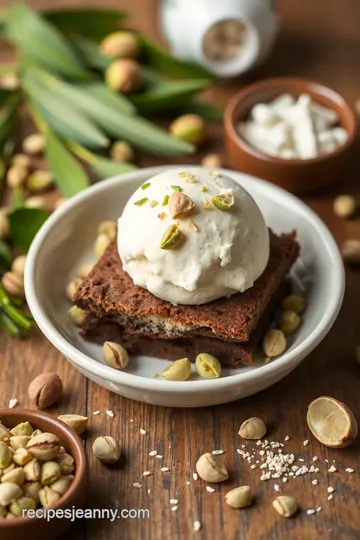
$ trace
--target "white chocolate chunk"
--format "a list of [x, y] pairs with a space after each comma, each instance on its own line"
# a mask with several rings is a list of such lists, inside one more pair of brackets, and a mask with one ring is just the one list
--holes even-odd
[[275, 125], [279, 120], [279, 118], [269, 105], [265, 104], [259, 103], [252, 108], [251, 112], [251, 116], [255, 123], [259, 125], [267, 127], [271, 127]]

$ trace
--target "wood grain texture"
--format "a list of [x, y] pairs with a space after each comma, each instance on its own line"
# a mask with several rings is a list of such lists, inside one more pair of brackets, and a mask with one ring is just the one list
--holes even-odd
[[[62, 377], [66, 391], [62, 401], [53, 413], [75, 412], [91, 416], [86, 441], [91, 473], [88, 507], [150, 508], [150, 519], [122, 519], [114, 522], [81, 522], [67, 538], [71, 540], [132, 540], [193, 539], [300, 540], [309, 539], [354, 540], [360, 537], [360, 519], [358, 509], [360, 482], [360, 439], [347, 449], [331, 450], [320, 445], [310, 434], [305, 421], [307, 405], [315, 397], [328, 394], [346, 402], [360, 421], [359, 367], [355, 361], [354, 347], [359, 344], [360, 313], [359, 306], [360, 272], [347, 268], [347, 289], [344, 304], [337, 322], [329, 335], [295, 372], [271, 388], [257, 395], [238, 402], [213, 408], [173, 410], [141, 404], [113, 395], [83, 378], [39, 335], [28, 341], [14, 341], [1, 334], [0, 406], [6, 407], [10, 398], [16, 397], [21, 405], [26, 405], [28, 383], [41, 371], [55, 371]], [[274, 53], [268, 63], [241, 81], [222, 82], [206, 93], [213, 102], [224, 106], [233, 93], [246, 83], [262, 77], [293, 74], [315, 79], [336, 89], [351, 103], [360, 95], [360, 71], [358, 65], [360, 53], [360, 8], [358, 0], [304, 2], [280, 0], [278, 4], [282, 17], [282, 31]], [[283, 484], [279, 479], [281, 493], [294, 495], [303, 510], [293, 519], [283, 520], [272, 509], [271, 502], [275, 498], [274, 481], [261, 482], [259, 469], [251, 470], [249, 463], [235, 452], [239, 445], [238, 428], [243, 420], [254, 415], [261, 416], [269, 426], [269, 440], [282, 440], [289, 435], [288, 449], [309, 462], [315, 454], [319, 459], [319, 485], [311, 485], [312, 476], [306, 475]], [[359, 160], [350, 174], [330, 190], [305, 199], [329, 227], [339, 242], [348, 237], [360, 238], [360, 220], [342, 221], [334, 217], [331, 204], [335, 193], [350, 192], [360, 197]], [[192, 480], [196, 459], [204, 452], [219, 448], [225, 450], [224, 459], [230, 471], [230, 480], [216, 487], [215, 493], [207, 493], [204, 482]], [[105, 4], [128, 9], [136, 26], [156, 36], [155, 0], [112, 0]], [[121, 462], [114, 468], [104, 467], [91, 456], [91, 443], [100, 434], [111, 434], [120, 441], [123, 451]], [[255, 505], [237, 512], [224, 504], [223, 497], [227, 490], [241, 484], [250, 484], [255, 494]], [[222, 149], [221, 130], [215, 129], [204, 152]], [[84, 5], [97, 4], [88, 0], [51, 0], [51, 6]], [[140, 165], [152, 165], [162, 161], [148, 156], [140, 156]], [[50, 6], [50, 0], [32, 0], [32, 4], [40, 8]], [[179, 499], [177, 512], [170, 511], [169, 498]], [[306, 509], [323, 506], [322, 512], [307, 516]], [[336, 489], [333, 501], [327, 501], [329, 484]], [[200, 532], [192, 532], [195, 519], [203, 523]], [[160, 459], [147, 455], [154, 448], [164, 457]], [[339, 472], [327, 473], [333, 459]], [[111, 419], [104, 413], [108, 409], [114, 410], [115, 418]], [[346, 466], [355, 469], [355, 474], [345, 473]], [[171, 472], [160, 472], [161, 466], [169, 466]], [[144, 470], [152, 471], [152, 476], [141, 477]], [[140, 482], [143, 487], [139, 489], [133, 487], [133, 482]], [[94, 410], [101, 410], [101, 415], [92, 416]], [[310, 445], [303, 447], [304, 439], [309, 439]], [[140, 427], [147, 431], [146, 435], [139, 434]], [[246, 448], [257, 447], [246, 442]]]

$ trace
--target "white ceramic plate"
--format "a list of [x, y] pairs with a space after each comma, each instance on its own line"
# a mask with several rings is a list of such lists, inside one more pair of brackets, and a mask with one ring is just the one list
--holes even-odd
[[116, 393], [133, 399], [163, 406], [186, 407], [208, 406], [236, 400], [258, 392], [275, 383], [292, 371], [323, 339], [333, 324], [341, 306], [344, 289], [344, 274], [342, 260], [334, 240], [324, 223], [302, 202], [287, 192], [271, 184], [237, 172], [224, 170], [250, 192], [259, 205], [269, 226], [276, 232], [288, 232], [296, 228], [301, 246], [301, 256], [293, 271], [293, 277], [304, 291], [307, 297], [307, 307], [301, 326], [284, 354], [267, 365], [259, 364], [252, 367], [233, 370], [223, 370], [221, 378], [214, 380], [199, 380], [195, 374], [187, 382], [171, 382], [153, 377], [155, 373], [159, 373], [168, 365], [168, 361], [147, 357], [133, 357], [126, 371], [117, 371], [105, 365], [102, 360], [101, 347], [84, 341], [67, 316], [69, 305], [64, 293], [67, 282], [76, 275], [75, 269], [81, 264], [93, 260], [93, 245], [99, 221], [117, 219], [130, 195], [140, 185], [165, 167], [144, 169], [99, 183], [74, 197], [51, 216], [39, 232], [33, 242], [28, 256], [25, 277], [26, 294], [30, 309], [39, 327], [52, 344], [80, 371], [90, 379]]

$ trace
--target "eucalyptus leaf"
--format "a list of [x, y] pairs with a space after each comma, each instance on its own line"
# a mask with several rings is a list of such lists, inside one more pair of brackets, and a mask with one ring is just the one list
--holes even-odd
[[20, 330], [13, 320], [5, 313], [1, 311], [0, 312], [0, 327], [14, 337], [19, 337], [20, 335]]
[[89, 74], [69, 42], [54, 25], [30, 8], [27, 4], [15, 2], [10, 4], [7, 9], [6, 28], [5, 30], [7, 38], [14, 44], [24, 57], [34, 60], [48, 69], [53, 70], [69, 78], [84, 80], [89, 78]]
[[12, 209], [14, 210], [25, 207], [24, 206], [25, 200], [24, 198], [23, 191], [21, 187], [12, 190], [11, 196], [11, 200], [10, 204]]
[[209, 83], [206, 79], [195, 79], [193, 80], [167, 81], [160, 82], [152, 86], [145, 92], [135, 94], [131, 97], [132, 101], [140, 111], [150, 112], [156, 110], [164, 110], [172, 108], [188, 102], [194, 95], [208, 87]]
[[224, 113], [222, 109], [208, 102], [195, 98], [189, 101], [178, 111], [182, 114], [189, 113], [197, 114], [206, 120], [210, 122], [223, 122]]
[[13, 93], [8, 98], [3, 104], [3, 108], [0, 112], [0, 154], [4, 155], [7, 153], [5, 148], [9, 141], [13, 137], [16, 126], [17, 119], [18, 95]]
[[108, 68], [112, 61], [112, 59], [102, 54], [99, 50], [97, 44], [80, 36], [77, 36], [71, 40], [74, 47], [77, 51], [79, 55], [87, 66], [93, 69], [100, 71], [104, 71]]
[[4, 241], [0, 240], [0, 275], [3, 275], [6, 271], [10, 270], [11, 266], [12, 257], [11, 256], [11, 251], [8, 245]]
[[46, 11], [44, 14], [48, 20], [62, 31], [62, 33], [79, 35], [95, 39], [101, 39], [107, 35], [120, 29], [127, 16], [126, 12], [112, 9], [92, 8], [70, 8], [70, 9]]
[[141, 50], [140, 63], [154, 67], [162, 73], [172, 76], [182, 78], [204, 78], [210, 80], [214, 80], [214, 77], [208, 72], [202, 68], [191, 63], [179, 60], [173, 57], [165, 51], [159, 45], [143, 34], [139, 33], [138, 35], [141, 43]]
[[110, 107], [115, 111], [125, 114], [130, 115], [136, 114], [136, 109], [129, 99], [122, 94], [116, 93], [108, 88], [105, 84], [101, 83], [94, 82], [94, 83], [85, 84], [80, 87], [88, 94], [100, 101], [104, 104]]
[[90, 183], [88, 178], [83, 168], [72, 155], [63, 143], [54, 133], [47, 129], [45, 136], [46, 145], [45, 150], [47, 160], [54, 175], [57, 186], [65, 197], [69, 197], [87, 188]]
[[105, 179], [132, 171], [138, 168], [134, 165], [129, 163], [121, 163], [110, 160], [105, 158], [99, 157], [92, 163], [91, 167], [100, 179]]
[[26, 253], [28, 250], [36, 234], [48, 217], [49, 213], [40, 209], [22, 208], [15, 210], [9, 214], [10, 230], [12, 239], [15, 245]]

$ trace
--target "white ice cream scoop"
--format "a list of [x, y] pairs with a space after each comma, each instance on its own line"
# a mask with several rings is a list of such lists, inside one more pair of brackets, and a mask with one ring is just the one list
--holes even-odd
[[[130, 276], [135, 284], [146, 289], [157, 297], [175, 304], [199, 305], [249, 288], [265, 269], [269, 256], [269, 233], [263, 217], [254, 200], [238, 183], [221, 173], [203, 168], [185, 169], [172, 169], [157, 175], [137, 189], [127, 203], [119, 221], [118, 250], [124, 269]], [[174, 203], [181, 203], [185, 209], [184, 213], [174, 211]]]

